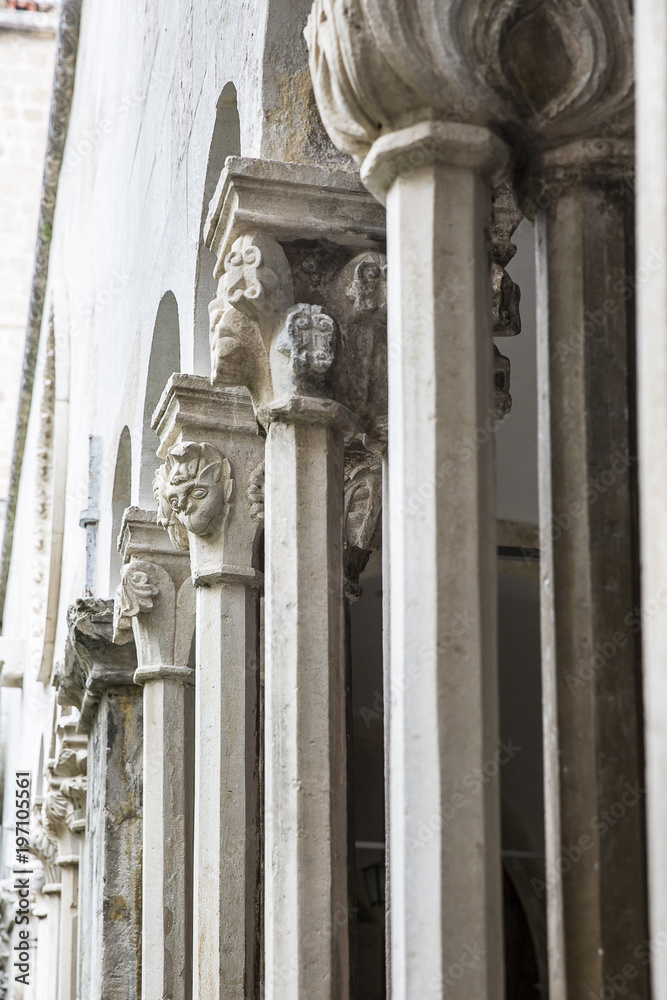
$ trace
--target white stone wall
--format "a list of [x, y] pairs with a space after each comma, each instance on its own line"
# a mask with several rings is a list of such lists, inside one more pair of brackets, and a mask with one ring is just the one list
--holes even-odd
[[30, 294], [55, 53], [55, 35], [19, 31], [6, 26], [12, 21], [20, 27], [21, 12], [3, 11], [3, 20], [0, 24], [0, 356], [2, 375], [0, 382], [0, 533], [3, 523], [14, 437], [14, 432]]

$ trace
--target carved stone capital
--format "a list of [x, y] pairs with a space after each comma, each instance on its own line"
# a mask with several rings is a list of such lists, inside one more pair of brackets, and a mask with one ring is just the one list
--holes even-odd
[[171, 447], [167, 453], [165, 463], [159, 467], [154, 482], [154, 493], [158, 509], [158, 523], [167, 530], [174, 546], [183, 549], [188, 549], [188, 535], [193, 534], [204, 538], [221, 533], [229, 513], [233, 482], [229, 460], [211, 443], [186, 441]]
[[59, 705], [78, 707], [80, 713], [79, 728], [81, 732], [87, 732], [95, 715], [99, 699], [109, 687], [131, 685], [136, 662], [136, 655], [131, 633], [124, 645], [113, 644], [113, 602], [96, 599], [84, 599], [70, 606], [67, 613], [68, 629], [64, 660], [57, 665], [53, 683], [57, 689]]
[[59, 876], [57, 870], [56, 859], [59, 853], [58, 841], [53, 831], [48, 829], [48, 819], [44, 810], [44, 800], [37, 802], [33, 805], [30, 824], [30, 853], [36, 857], [43, 865], [46, 882], [51, 884], [59, 882]]
[[492, 211], [493, 232], [492, 237], [492, 274], [493, 336], [515, 336], [521, 332], [520, 304], [520, 289], [508, 275], [506, 268], [515, 255], [517, 249], [511, 240], [523, 217], [522, 212], [516, 207], [512, 193], [506, 185], [493, 192]]
[[[615, 139], [631, 133], [633, 95], [632, 8], [630, 0], [504, 0], [430, 0], [406, 5], [402, 0], [315, 0], [305, 32], [315, 95], [324, 126], [337, 147], [363, 161], [381, 148], [385, 159], [391, 146], [396, 163], [399, 147], [403, 149], [403, 169], [410, 170], [435, 154], [429, 146], [428, 124], [432, 121], [514, 135], [530, 155], [580, 139]], [[390, 137], [423, 122], [422, 140]], [[364, 162], [373, 190], [380, 192], [385, 185]], [[451, 145], [436, 155], [451, 162], [457, 150]]]
[[[184, 551], [189, 547], [192, 574], [195, 584], [223, 572], [223, 565], [250, 570], [259, 527], [252, 517], [247, 493], [251, 475], [263, 459], [264, 446], [247, 388], [214, 388], [202, 377], [178, 375], [170, 379], [154, 417], [154, 427], [162, 440], [157, 455], [165, 460], [155, 478], [155, 494], [158, 511], [157, 523], [167, 528], [173, 542]], [[248, 324], [255, 322], [243, 317]]]

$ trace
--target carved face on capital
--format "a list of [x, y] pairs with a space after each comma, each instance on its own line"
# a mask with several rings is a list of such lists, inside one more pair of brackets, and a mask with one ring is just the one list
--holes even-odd
[[288, 357], [291, 371], [297, 383], [301, 387], [319, 382], [327, 375], [335, 360], [337, 341], [337, 327], [335, 321], [317, 305], [297, 304], [288, 315], [286, 324], [276, 343], [278, 352]]
[[[159, 469], [153, 486], [158, 504], [158, 520], [164, 527], [173, 528], [176, 521], [186, 531], [201, 536], [208, 536], [217, 530], [226, 515], [233, 484], [229, 463], [213, 445], [206, 443], [185, 442], [170, 449], [164, 466]], [[179, 542], [177, 529], [172, 535], [172, 541], [180, 547], [186, 547]]]

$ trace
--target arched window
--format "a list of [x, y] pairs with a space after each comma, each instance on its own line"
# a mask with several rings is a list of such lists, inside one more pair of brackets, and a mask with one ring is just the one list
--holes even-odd
[[131, 472], [132, 468], [131, 439], [129, 430], [127, 426], [122, 431], [119, 442], [115, 467], [112, 497], [112, 534], [110, 550], [110, 588], [112, 593], [119, 581], [121, 566], [121, 558], [117, 545], [117, 541], [124, 511], [131, 504]]
[[157, 465], [156, 452], [159, 442], [157, 435], [151, 428], [152, 416], [168, 379], [173, 373], [181, 371], [180, 348], [180, 334], [178, 308], [175, 296], [170, 290], [161, 299], [155, 322], [147, 376], [142, 429], [141, 460], [139, 483], [139, 505], [150, 509], [153, 505], [153, 492], [152, 485]]
[[197, 266], [194, 331], [193, 373], [208, 376], [210, 371], [209, 326], [208, 305], [216, 294], [216, 282], [213, 275], [216, 259], [203, 242], [203, 230], [209, 206], [227, 157], [240, 154], [240, 127], [236, 89], [231, 82], [224, 87], [217, 103], [216, 117], [210, 146], [203, 194], [200, 227], [200, 239]]

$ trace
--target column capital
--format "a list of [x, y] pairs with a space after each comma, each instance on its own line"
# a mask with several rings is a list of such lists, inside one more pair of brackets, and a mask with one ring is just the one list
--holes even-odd
[[138, 653], [138, 668], [134, 675], [134, 683], [139, 684], [157, 677], [156, 670], [161, 670], [164, 664], [172, 664], [166, 670], [186, 673], [189, 680], [193, 673], [188, 666], [195, 621], [195, 596], [190, 575], [190, 563], [186, 547], [175, 548], [173, 542], [164, 530], [156, 512], [130, 506], [124, 513], [118, 544], [124, 559], [120, 583], [115, 594], [113, 628], [114, 641], [122, 644], [133, 631]]
[[[561, 0], [528, 3], [512, 0], [499, 4], [492, 0], [453, 0], [405, 5], [399, 0], [315, 0], [305, 31], [315, 95], [325, 128], [336, 146], [359, 160], [370, 160], [361, 170], [369, 177], [372, 190], [382, 193], [384, 186], [371, 166], [391, 148], [415, 142], [408, 137], [414, 127], [423, 130], [425, 142], [433, 123], [489, 129], [500, 135], [511, 135], [529, 158], [541, 150], [554, 148], [579, 139], [615, 139], [632, 133], [633, 97], [632, 6], [629, 0], [579, 0], [564, 5]], [[440, 156], [460, 156], [456, 143], [439, 144]], [[534, 52], [542, 55], [538, 65]]]
[[113, 601], [92, 598], [79, 600], [69, 607], [67, 613], [68, 631], [64, 659], [57, 666], [53, 682], [58, 692], [57, 699], [60, 705], [78, 707], [80, 714], [78, 728], [80, 732], [87, 733], [95, 716], [100, 698], [111, 687], [131, 685], [136, 663], [135, 647], [130, 633], [123, 645], [113, 644]]
[[[252, 573], [255, 546], [260, 528], [251, 513], [252, 474], [262, 462], [264, 447], [248, 390], [243, 387], [216, 387], [197, 376], [174, 375], [170, 378], [154, 416], [153, 426], [160, 438], [159, 456], [165, 462], [157, 471], [154, 488], [158, 512], [157, 523], [167, 530], [174, 546], [190, 552], [192, 578], [197, 585], [208, 583], [214, 578], [224, 578], [228, 567]], [[171, 662], [167, 657], [158, 662]]]
[[499, 183], [505, 178], [510, 164], [510, 150], [503, 140], [487, 127], [457, 122], [428, 120], [393, 131], [378, 138], [371, 148], [362, 165], [361, 176], [365, 185], [379, 201], [384, 202], [388, 191], [399, 176], [440, 161], [452, 166], [473, 169]]

